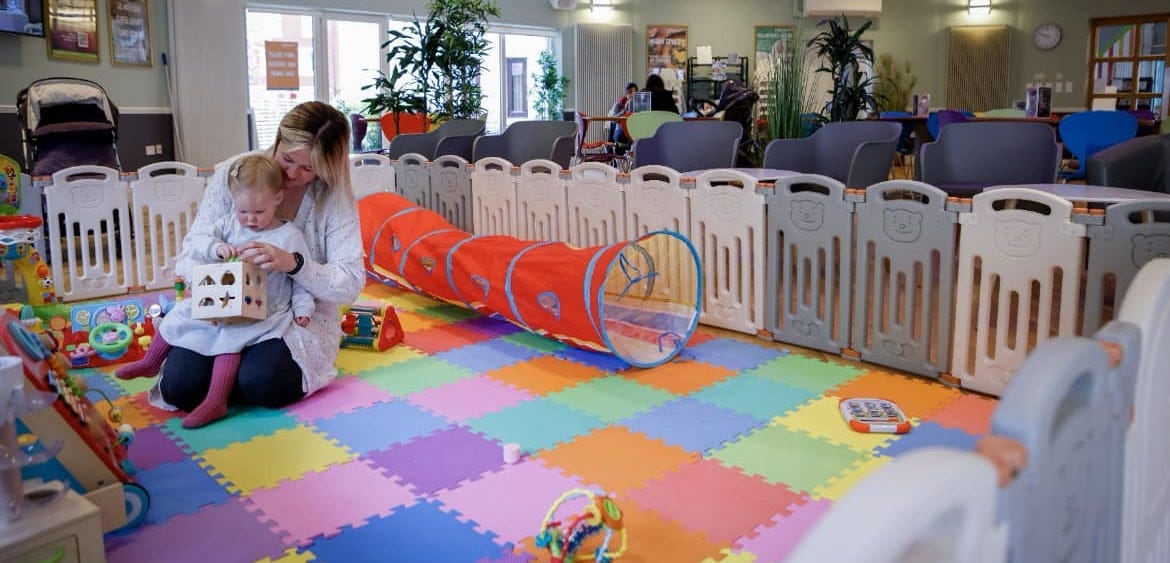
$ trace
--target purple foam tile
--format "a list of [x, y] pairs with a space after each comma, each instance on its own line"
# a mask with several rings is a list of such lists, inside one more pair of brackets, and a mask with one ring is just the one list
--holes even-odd
[[398, 443], [405, 442], [449, 426], [443, 419], [403, 400], [395, 400], [376, 404], [366, 408], [313, 422], [313, 427], [338, 441], [339, 445], [349, 448], [360, 455]]
[[155, 425], [135, 430], [134, 439], [127, 449], [128, 457], [138, 470], [148, 470], [167, 462], [178, 462], [187, 459], [187, 455], [168, 435], [163, 432], [160, 426]]
[[751, 416], [708, 404], [690, 397], [685, 397], [637, 414], [623, 422], [628, 428], [694, 452], [703, 453], [737, 439], [751, 430], [764, 424]]
[[583, 349], [572, 347], [564, 348], [553, 353], [561, 358], [593, 367], [611, 373], [617, 373], [622, 372], [631, 368], [630, 364], [610, 353]]
[[787, 352], [774, 346], [765, 346], [728, 338], [716, 338], [691, 346], [686, 349], [697, 360], [739, 371], [751, 368], [776, 358], [784, 356]]
[[473, 433], [462, 426], [448, 429], [379, 451], [372, 452], [366, 456], [374, 465], [385, 470], [387, 474], [395, 474], [418, 495], [431, 495], [440, 490], [454, 488], [461, 482], [477, 478], [484, 473], [503, 466], [502, 451], [500, 446]]
[[512, 365], [542, 355], [541, 351], [504, 340], [487, 340], [436, 354], [435, 357], [456, 366], [462, 367], [474, 373], [484, 373]]
[[496, 338], [524, 330], [511, 323], [500, 319], [483, 316], [479, 316], [456, 323], [460, 326], [472, 329], [483, 334], [488, 335], [493, 338]]
[[309, 397], [290, 406], [287, 411], [302, 421], [308, 422], [331, 417], [344, 412], [348, 412], [373, 405], [377, 403], [392, 400], [392, 396], [384, 390], [380, 389], [357, 377], [342, 377]]
[[[437, 497], [447, 509], [457, 511], [463, 519], [469, 519], [478, 523], [484, 529], [494, 532], [500, 542], [518, 543], [522, 539], [538, 533], [545, 514], [555, 501], [567, 491], [585, 486], [577, 477], [568, 477], [536, 460], [528, 459], [457, 488], [440, 492]], [[563, 514], [578, 514], [586, 502], [579, 498], [567, 503], [561, 508]]]
[[961, 429], [945, 427], [935, 422], [928, 421], [913, 427], [909, 433], [900, 435], [894, 440], [875, 450], [877, 454], [890, 457], [897, 457], [920, 448], [929, 447], [945, 447], [969, 451], [974, 450], [978, 437], [968, 433]]
[[105, 537], [106, 557], [110, 563], [138, 563], [164, 560], [170, 563], [204, 563], [210, 561], [250, 561], [281, 556], [286, 546], [274, 532], [246, 509], [238, 498], [233, 498], [222, 504], [208, 506], [194, 513], [178, 515], [161, 524], [139, 528], [129, 534], [112, 534]]
[[826, 499], [815, 500], [809, 499], [805, 503], [792, 509], [791, 513], [767, 523], [765, 527], [757, 528], [755, 536], [737, 541], [734, 545], [757, 556], [762, 561], [783, 561], [788, 557], [804, 536], [812, 527], [832, 506], [832, 502]]
[[517, 389], [490, 377], [480, 375], [415, 393], [408, 397], [408, 401], [438, 414], [455, 423], [460, 423], [533, 399], [533, 395], [526, 391]]

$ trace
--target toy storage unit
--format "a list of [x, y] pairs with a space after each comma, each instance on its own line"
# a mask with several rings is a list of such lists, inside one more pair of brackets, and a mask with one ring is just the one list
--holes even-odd
[[64, 493], [65, 497], [45, 506], [37, 506], [27, 510], [23, 517], [0, 528], [0, 561], [15, 563], [101, 563], [106, 562], [99, 509], [91, 502], [71, 490]]

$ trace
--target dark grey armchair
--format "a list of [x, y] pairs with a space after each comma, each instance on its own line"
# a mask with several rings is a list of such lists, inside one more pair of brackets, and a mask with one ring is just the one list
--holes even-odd
[[400, 134], [391, 139], [387, 154], [390, 159], [397, 159], [408, 153], [420, 154], [430, 160], [447, 155], [457, 155], [471, 162], [472, 156], [472, 149], [476, 138], [483, 135], [486, 121], [478, 119], [453, 119], [444, 122], [435, 129], [426, 133]]
[[1086, 184], [1157, 191], [1170, 193], [1170, 134], [1140, 137], [1114, 145], [1089, 157], [1086, 166]]
[[902, 130], [901, 123], [878, 121], [829, 122], [808, 137], [797, 139], [777, 139], [769, 143], [765, 150], [763, 167], [824, 175], [835, 179], [852, 188], [863, 188], [887, 180], [895, 157]]
[[743, 128], [737, 121], [695, 120], [662, 123], [652, 136], [636, 140], [633, 149], [634, 166], [661, 165], [683, 172], [716, 168], [734, 168], [739, 140], [743, 134]]
[[577, 123], [570, 121], [520, 121], [512, 124], [500, 135], [485, 135], [478, 138], [474, 144], [472, 161], [476, 162], [486, 157], [497, 157], [505, 159], [516, 165], [520, 165], [531, 160], [540, 159], [552, 160], [565, 169], [569, 168], [575, 149], [577, 130]]
[[933, 185], [955, 196], [971, 196], [990, 186], [1021, 184], [1051, 184], [1056, 183], [1060, 151], [1053, 128], [1048, 123], [1026, 122], [968, 122], [950, 124], [941, 130], [938, 140], [922, 145], [920, 158], [923, 182]]

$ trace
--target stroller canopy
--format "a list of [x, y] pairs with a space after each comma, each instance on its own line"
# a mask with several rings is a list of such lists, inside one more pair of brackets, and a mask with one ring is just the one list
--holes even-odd
[[62, 77], [37, 80], [18, 94], [17, 103], [26, 167], [33, 176], [49, 175], [68, 167], [79, 165], [97, 165], [120, 169], [120, 163], [117, 152], [118, 109], [101, 86], [89, 80]]
[[34, 82], [18, 95], [18, 108], [22, 126], [29, 135], [35, 135], [42, 127], [67, 122], [90, 122], [108, 125], [112, 129], [116, 129], [118, 118], [117, 110], [102, 87], [96, 83], [88, 80], [73, 78], [50, 78]]

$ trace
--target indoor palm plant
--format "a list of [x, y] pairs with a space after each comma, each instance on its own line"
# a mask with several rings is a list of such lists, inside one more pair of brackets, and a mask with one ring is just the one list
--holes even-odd
[[876, 69], [877, 78], [874, 88], [874, 94], [882, 110], [906, 111], [911, 103], [912, 93], [916, 83], [916, 78], [911, 72], [911, 66], [909, 61], [897, 62], [892, 55], [887, 53], [879, 56]]
[[809, 115], [815, 115], [816, 96], [813, 90], [814, 84], [810, 77], [803, 50], [785, 49], [786, 56], [776, 57], [771, 60], [771, 68], [758, 70], [757, 82], [765, 100], [761, 107], [761, 116], [764, 122], [759, 136], [761, 147], [774, 139], [797, 138], [807, 136], [810, 130]]
[[856, 120], [863, 110], [876, 110], [876, 100], [870, 92], [874, 79], [865, 75], [863, 68], [872, 68], [874, 60], [872, 48], [860, 38], [872, 25], [873, 21], [867, 21], [855, 30], [851, 29], [847, 16], [842, 15], [836, 18], [822, 21], [819, 25], [828, 27], [810, 39], [807, 45], [822, 60], [817, 72], [830, 73], [833, 87], [828, 91], [830, 99], [826, 106], [827, 114], [823, 117], [830, 122]]
[[560, 120], [562, 112], [566, 89], [570, 81], [567, 77], [562, 76], [557, 69], [557, 61], [552, 51], [544, 51], [539, 54], [538, 61], [540, 72], [533, 75], [534, 82], [533, 95], [533, 107], [539, 119], [548, 120]]

